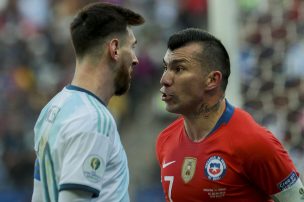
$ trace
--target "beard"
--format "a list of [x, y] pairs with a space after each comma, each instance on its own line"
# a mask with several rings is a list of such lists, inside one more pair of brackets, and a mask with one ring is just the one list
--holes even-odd
[[115, 90], [114, 94], [117, 96], [123, 95], [123, 94], [127, 92], [130, 87], [130, 83], [129, 72], [129, 67], [123, 66], [118, 70], [118, 71], [114, 80]]

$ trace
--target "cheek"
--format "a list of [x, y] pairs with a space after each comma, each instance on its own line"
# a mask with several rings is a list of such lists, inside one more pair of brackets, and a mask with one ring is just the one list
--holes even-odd
[[203, 96], [204, 88], [203, 84], [199, 81], [194, 79], [191, 79], [186, 83], [181, 86], [181, 94], [185, 99], [190, 100], [200, 100]]
[[122, 52], [122, 62], [126, 65], [131, 65], [132, 63], [132, 53], [129, 51], [126, 50]]

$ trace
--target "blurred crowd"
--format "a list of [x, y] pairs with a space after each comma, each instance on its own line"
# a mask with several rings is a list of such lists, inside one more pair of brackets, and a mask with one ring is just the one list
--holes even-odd
[[253, 1], [243, 1], [240, 17], [241, 28], [240, 63], [242, 96], [244, 100], [243, 107], [252, 114], [257, 121], [271, 130], [283, 143], [289, 152], [301, 174], [304, 175], [304, 70], [304, 0], [269, 0], [267, 1], [255, 0]]
[[[85, 4], [97, 1], [86, 0], [0, 0], [0, 150], [0, 198], [5, 196], [1, 193], [10, 193], [9, 190], [18, 190], [19, 194], [23, 194], [23, 198], [30, 197], [32, 185], [33, 165], [35, 158], [33, 150], [33, 127], [41, 109], [51, 97], [69, 83], [73, 75], [73, 69], [75, 64], [73, 52], [69, 37], [69, 24], [76, 11]], [[239, 0], [240, 12], [239, 20], [240, 24], [240, 45], [239, 62], [241, 73], [242, 96], [244, 100], [244, 108], [254, 116], [256, 120], [264, 125], [277, 135], [287, 148], [300, 171], [304, 174], [304, 56], [304, 0]], [[159, 88], [159, 79], [162, 72], [161, 63], [166, 47], [166, 41], [171, 33], [180, 29], [193, 26], [207, 29], [207, 0], [108, 0], [104, 2], [110, 2], [126, 6], [144, 15], [147, 22], [144, 26], [135, 29], [135, 34], [139, 42], [137, 53], [140, 63], [135, 69], [132, 86], [128, 94], [111, 100], [110, 107], [121, 129], [125, 124], [130, 124], [135, 116], [139, 115], [137, 106], [146, 99], [154, 99], [153, 95], [154, 90]], [[14, 201], [10, 198], [5, 201]]]

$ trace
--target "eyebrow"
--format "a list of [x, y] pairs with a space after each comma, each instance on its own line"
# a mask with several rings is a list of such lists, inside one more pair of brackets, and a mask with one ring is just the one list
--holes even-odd
[[[172, 64], [170, 65], [175, 65], [179, 63], [182, 63], [186, 61], [185, 59], [174, 59], [176, 60], [172, 60], [171, 62], [168, 62]], [[166, 65], [168, 65], [164, 59], [163, 58], [163, 63]]]

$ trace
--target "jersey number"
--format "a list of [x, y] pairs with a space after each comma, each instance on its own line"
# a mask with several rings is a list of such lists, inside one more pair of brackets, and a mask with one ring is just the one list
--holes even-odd
[[44, 142], [46, 143], [40, 147], [39, 152], [38, 151], [41, 161], [40, 168], [40, 172], [41, 178], [46, 200], [49, 201], [58, 201], [58, 191], [57, 184], [55, 176], [55, 172], [52, 159], [48, 142]]
[[172, 197], [171, 193], [172, 195], [172, 189], [174, 180], [174, 176], [164, 176], [164, 181], [169, 181], [169, 182], [168, 197], [170, 202], [173, 202], [172, 198], [170, 197]]

